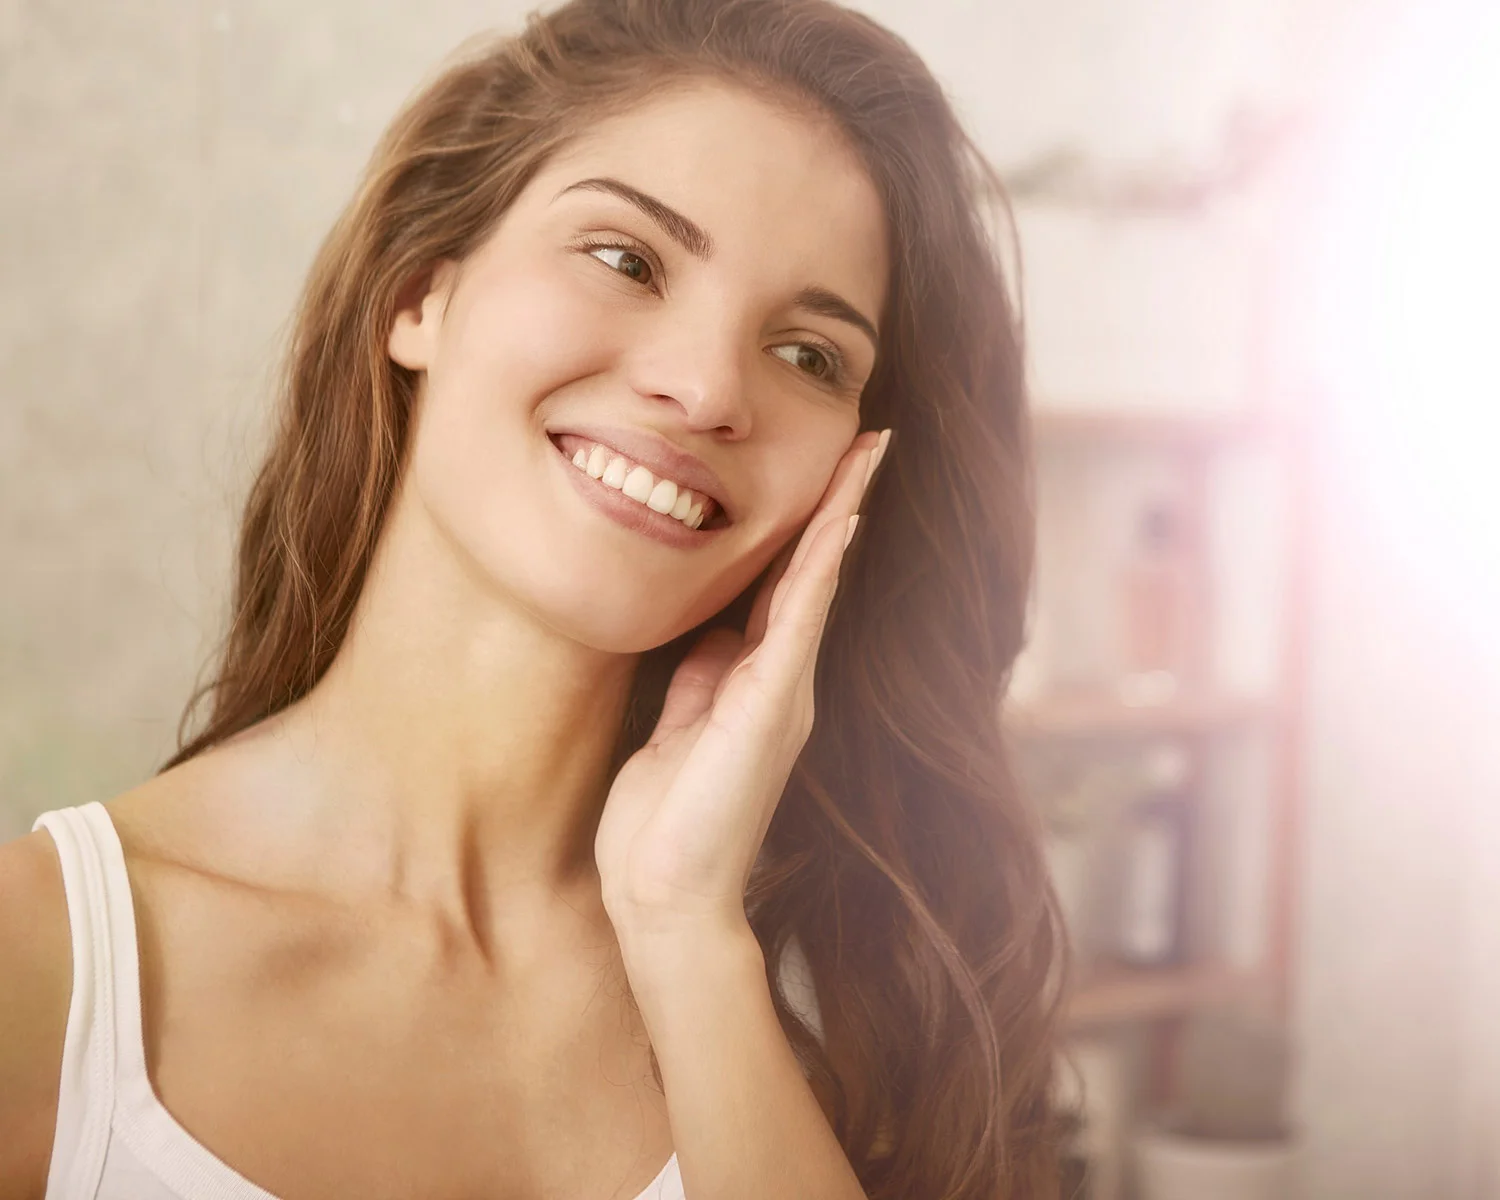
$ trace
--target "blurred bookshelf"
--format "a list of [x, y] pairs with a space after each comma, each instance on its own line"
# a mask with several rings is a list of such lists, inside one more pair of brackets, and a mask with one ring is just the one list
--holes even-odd
[[[1065, 1027], [1076, 1037], [1139, 1035], [1149, 1047], [1149, 1103], [1170, 1104], [1170, 1067], [1185, 1020], [1204, 1008], [1241, 1003], [1286, 1013], [1289, 1002], [1295, 856], [1300, 824], [1300, 731], [1304, 545], [1295, 519], [1305, 472], [1297, 424], [1251, 410], [1164, 411], [1143, 404], [1099, 409], [1038, 407], [1032, 427], [1038, 487], [1038, 585], [1028, 646], [998, 716], [1018, 759], [1043, 762], [1028, 784], [1050, 822], [1057, 817], [1049, 804], [1085, 779], [1115, 780], [1109, 820], [1074, 813], [1056, 823], [1076, 839], [1090, 823], [1113, 827], [1086, 866], [1072, 868], [1073, 884], [1097, 890], [1120, 876], [1108, 838], [1129, 827], [1138, 779], [1125, 764], [1154, 754], [1175, 764], [1174, 796], [1182, 800], [1192, 834], [1175, 844], [1184, 861], [1175, 864], [1181, 896], [1171, 950], [1154, 963], [1122, 955], [1110, 940], [1127, 905], [1110, 895], [1075, 909], [1103, 918], [1077, 954]], [[1179, 624], [1177, 662], [1130, 671], [1129, 654], [1090, 621], [1129, 626], [1118, 609], [1133, 603], [1136, 622], [1150, 619], [1154, 592], [1132, 580], [1128, 560], [1141, 526], [1130, 506], [1153, 494], [1172, 496], [1171, 572], [1152, 566], [1136, 573], [1153, 585], [1170, 576], [1182, 594], [1162, 590], [1158, 625]], [[1214, 911], [1224, 856], [1236, 850], [1200, 809], [1255, 809], [1264, 848], [1253, 874], [1258, 945], [1227, 947], [1229, 918]], [[1268, 595], [1246, 600], [1221, 565], [1241, 557], [1240, 532], [1260, 520], [1278, 526], [1258, 567]], [[1274, 463], [1269, 490], [1246, 487], [1238, 500], [1241, 518], [1222, 519], [1221, 477], [1248, 455]], [[1248, 614], [1267, 623], [1258, 640], [1226, 627]], [[1229, 670], [1243, 642], [1257, 670]], [[1262, 766], [1253, 776], [1239, 767], [1248, 744]], [[1131, 493], [1132, 472], [1149, 482]], [[1224, 778], [1239, 785], [1220, 798]]]
[[1117, 968], [1084, 980], [1074, 993], [1067, 1014], [1067, 1026], [1075, 1032], [1126, 1021], [1135, 1021], [1181, 1016], [1203, 1006], [1230, 1000], [1262, 987], [1263, 981], [1256, 975], [1212, 964], [1148, 969]]
[[1167, 736], [1226, 731], [1270, 720], [1276, 711], [1272, 700], [1221, 694], [1203, 693], [1176, 696], [1159, 704], [1131, 704], [1102, 689], [1062, 689], [1026, 703], [1010, 706], [1004, 717], [1017, 737], [1092, 738], [1107, 736]]
[[1264, 415], [1231, 410], [1202, 412], [1172, 411], [1152, 407], [1149, 401], [1140, 401], [1118, 410], [1105, 411], [1083, 407], [1040, 407], [1032, 412], [1032, 433], [1037, 449], [1094, 443], [1118, 446], [1141, 445], [1204, 449], [1222, 443], [1274, 437], [1282, 431], [1280, 420]]

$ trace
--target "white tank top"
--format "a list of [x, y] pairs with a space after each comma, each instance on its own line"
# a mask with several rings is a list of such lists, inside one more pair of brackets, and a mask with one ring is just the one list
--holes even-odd
[[[32, 828], [47, 828], [60, 856], [71, 933], [73, 980], [62, 1061], [58, 1114], [45, 1200], [278, 1200], [273, 1194], [250, 1182], [196, 1141], [156, 1097], [146, 1070], [141, 1018], [138, 951], [132, 897], [122, 847], [106, 808], [98, 802], [42, 814]], [[783, 959], [782, 983], [788, 999], [821, 1037], [819, 1014], [800, 949], [794, 942]], [[637, 1200], [685, 1200], [675, 1152]]]

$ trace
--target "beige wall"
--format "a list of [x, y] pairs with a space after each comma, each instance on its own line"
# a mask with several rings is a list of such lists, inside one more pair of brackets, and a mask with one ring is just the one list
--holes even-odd
[[482, 20], [506, 21], [519, 5], [435, 5], [405, 22], [366, 4], [4, 1], [0, 30], [0, 314], [0, 542], [6, 585], [0, 589], [0, 837], [20, 831], [42, 809], [105, 796], [147, 773], [173, 747], [177, 718], [199, 667], [221, 628], [233, 522], [265, 423], [265, 378], [297, 287], [319, 238], [348, 193], [377, 132], [422, 73]]

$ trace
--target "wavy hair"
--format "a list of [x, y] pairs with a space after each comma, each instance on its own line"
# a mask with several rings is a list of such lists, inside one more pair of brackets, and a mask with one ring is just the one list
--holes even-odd
[[[909, 45], [873, 21], [825, 0], [572, 0], [510, 35], [470, 41], [406, 105], [380, 140], [356, 192], [317, 253], [298, 305], [278, 383], [280, 423], [246, 503], [238, 543], [231, 624], [212, 673], [185, 710], [173, 767], [300, 699], [321, 679], [343, 641], [403, 465], [418, 377], [390, 360], [385, 346], [403, 288], [442, 259], [462, 261], [482, 243], [541, 164], [595, 121], [675, 79], [719, 78], [834, 120], [884, 200], [892, 269], [876, 369], [861, 399], [862, 428], [896, 430], [819, 654], [814, 727], [771, 824], [745, 899], [783, 1027], [844, 1150], [871, 1200], [1041, 1200], [1058, 1196], [1060, 1133], [1051, 1090], [1066, 976], [1066, 939], [1040, 851], [1040, 826], [1011, 769], [996, 715], [1023, 638], [1034, 551], [1033, 487], [1021, 324], [989, 217], [1008, 213], [999, 179], [961, 127], [937, 82]], [[660, 712], [668, 678], [702, 628], [642, 655], [616, 749], [616, 766], [643, 744]], [[821, 1009], [822, 1041], [803, 1024], [779, 989], [780, 960], [793, 935], [805, 954]], [[743, 625], [753, 587], [712, 621]]]

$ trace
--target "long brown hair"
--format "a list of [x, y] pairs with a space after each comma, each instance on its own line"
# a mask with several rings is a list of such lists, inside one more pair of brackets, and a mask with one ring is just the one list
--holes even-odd
[[[869, 19], [824, 0], [576, 0], [530, 20], [521, 35], [472, 42], [403, 109], [378, 145], [356, 195], [321, 247], [301, 298], [280, 383], [281, 424], [247, 502], [239, 543], [232, 621], [215, 677], [189, 703], [176, 765], [301, 698], [319, 681], [343, 642], [401, 468], [418, 380], [387, 357], [386, 342], [403, 288], [441, 259], [462, 260], [485, 239], [542, 162], [601, 115], [619, 110], [671, 78], [720, 77], [834, 119], [860, 156], [887, 210], [892, 270], [877, 367], [862, 397], [862, 427], [896, 431], [819, 654], [815, 725], [772, 823], [746, 898], [784, 1028], [845, 1151], [871, 1198], [984, 1200], [1056, 1197], [1059, 1146], [1051, 1093], [1066, 949], [1033, 813], [1023, 801], [997, 726], [997, 707], [1021, 644], [1033, 556], [1033, 503], [1021, 331], [988, 217], [1004, 204], [998, 177], [967, 137], [931, 74], [907, 44]], [[616, 762], [645, 742], [671, 672], [699, 630], [642, 656]], [[825, 1043], [803, 1026], [778, 989], [780, 957], [793, 934], [805, 952], [819, 999]], [[185, 736], [202, 700], [212, 701], [205, 727]], [[748, 593], [717, 619], [743, 622]]]

